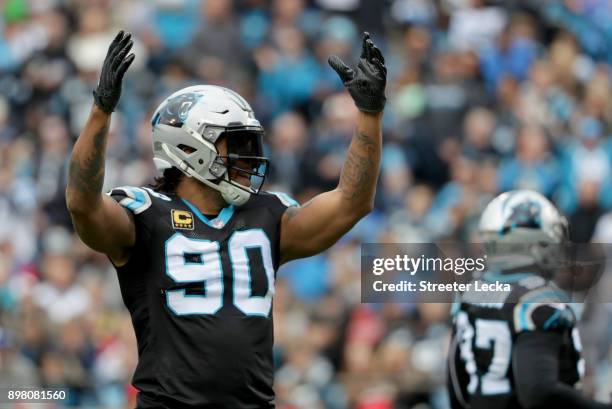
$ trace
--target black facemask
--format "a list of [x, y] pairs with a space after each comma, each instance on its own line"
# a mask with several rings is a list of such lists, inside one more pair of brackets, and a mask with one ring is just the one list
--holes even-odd
[[[219, 155], [216, 161], [222, 161], [222, 165], [226, 167], [228, 172], [233, 171], [239, 175], [243, 176], [250, 179], [250, 188], [253, 193], [257, 194], [261, 189], [267, 175], [269, 162], [263, 153], [263, 132], [259, 131], [244, 130], [226, 131], [220, 137], [226, 139], [227, 155]], [[243, 185], [230, 180], [233, 185], [238, 187], [244, 189]]]

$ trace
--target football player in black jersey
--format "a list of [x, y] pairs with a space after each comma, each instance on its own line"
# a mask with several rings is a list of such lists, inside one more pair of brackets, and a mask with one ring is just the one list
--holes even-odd
[[139, 360], [132, 384], [139, 390], [137, 408], [274, 408], [272, 348], [273, 332], [271, 308], [276, 270], [282, 263], [321, 252], [333, 244], [372, 209], [381, 155], [381, 122], [385, 99], [386, 70], [381, 52], [365, 32], [359, 63], [351, 69], [334, 55], [328, 63], [337, 72], [360, 111], [337, 188], [317, 196], [301, 206], [284, 194], [261, 191], [268, 164], [262, 149], [263, 130], [247, 101], [233, 91], [217, 86], [196, 86], [180, 90], [163, 101], [152, 118], [154, 162], [164, 175], [155, 188], [126, 186], [114, 189], [108, 195], [103, 193], [105, 151], [110, 118], [119, 100], [123, 75], [133, 60], [131, 35], [121, 31], [110, 45], [94, 97], [92, 112], [72, 151], [66, 199], [77, 233], [88, 246], [109, 256], [117, 271], [124, 302], [131, 315], [137, 338]]
[[453, 333], [448, 362], [448, 385], [452, 409], [521, 409], [544, 408], [582, 409], [611, 409], [612, 405], [596, 402], [585, 397], [575, 386], [579, 383], [584, 371], [579, 333], [576, 326], [581, 306], [569, 302], [567, 287], [560, 278], [568, 274], [563, 272], [567, 264], [563, 262], [568, 229], [566, 220], [546, 198], [533, 191], [522, 190], [503, 193], [487, 206], [481, 218], [479, 228], [487, 253], [489, 270], [477, 280], [487, 283], [498, 281], [510, 284], [511, 292], [488, 292], [484, 294], [469, 290], [460, 295], [453, 312]]

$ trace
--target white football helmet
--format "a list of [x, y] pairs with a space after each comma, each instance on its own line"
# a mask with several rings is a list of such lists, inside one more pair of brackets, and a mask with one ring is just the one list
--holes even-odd
[[479, 232], [483, 241], [488, 258], [487, 262], [490, 266], [502, 269], [511, 269], [532, 266], [538, 266], [544, 269], [548, 269], [556, 265], [561, 261], [564, 243], [569, 239], [568, 222], [548, 199], [539, 193], [528, 190], [517, 190], [500, 194], [487, 205], [480, 219]]
[[[159, 171], [172, 167], [178, 168], [186, 175], [195, 179], [220, 192], [227, 203], [239, 206], [247, 202], [251, 194], [257, 194], [264, 182], [268, 167], [268, 160], [263, 155], [263, 128], [255, 117], [250, 105], [238, 94], [224, 87], [208, 85], [199, 85], [185, 88], [172, 94], [159, 105], [152, 117], [154, 163]], [[249, 186], [232, 181], [229, 174], [230, 168], [251, 181]], [[220, 155], [215, 144], [222, 137], [227, 138], [227, 155]]]

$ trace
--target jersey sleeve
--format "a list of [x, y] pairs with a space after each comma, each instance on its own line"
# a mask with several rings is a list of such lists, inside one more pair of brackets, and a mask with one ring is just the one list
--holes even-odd
[[155, 219], [154, 204], [152, 193], [156, 193], [147, 188], [129, 186], [115, 187], [107, 194], [123, 207], [127, 212], [131, 214], [136, 230], [136, 248], [140, 248], [146, 245], [150, 237], [151, 226]]
[[149, 209], [152, 205], [152, 201], [148, 191], [143, 188], [127, 186], [113, 188], [108, 194], [112, 198], [135, 215], [139, 215]]
[[517, 333], [528, 331], [556, 331], [561, 332], [573, 328], [576, 322], [576, 318], [574, 313], [568, 304], [557, 302], [519, 302], [514, 309], [514, 326]]
[[292, 207], [300, 207], [299, 203], [289, 195], [283, 192], [266, 192], [271, 196], [270, 205], [270, 209], [275, 216], [280, 219], [287, 208]]

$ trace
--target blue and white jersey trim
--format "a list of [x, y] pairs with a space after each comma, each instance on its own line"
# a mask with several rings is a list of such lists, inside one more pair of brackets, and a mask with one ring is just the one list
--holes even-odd
[[135, 214], [139, 214], [143, 212], [149, 208], [152, 204], [151, 198], [148, 192], [143, 188], [134, 187], [128, 186], [122, 186], [114, 189], [108, 194], [110, 195], [114, 191], [120, 190], [120, 191], [124, 192], [127, 197], [121, 199], [118, 203], [131, 211]]
[[281, 202], [281, 203], [287, 207], [299, 207], [300, 205], [297, 201], [284, 192], [268, 191], [268, 193], [275, 195]]

